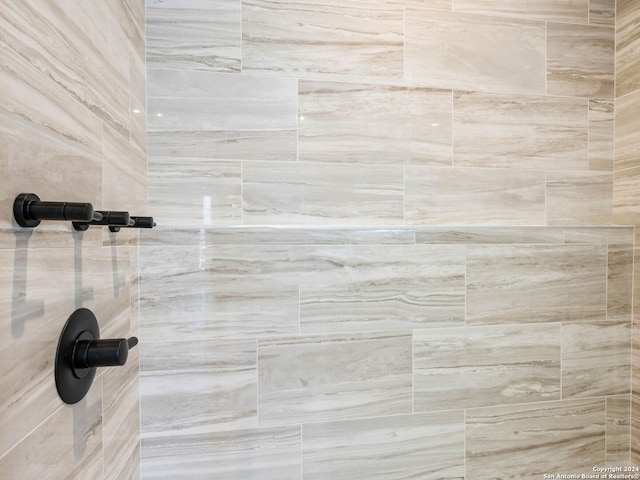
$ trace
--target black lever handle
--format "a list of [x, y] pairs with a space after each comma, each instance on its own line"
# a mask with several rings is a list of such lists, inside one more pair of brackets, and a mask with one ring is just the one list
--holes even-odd
[[43, 202], [37, 195], [30, 193], [21, 193], [15, 198], [13, 210], [15, 220], [21, 227], [34, 227], [40, 224], [41, 220], [62, 220], [86, 222], [90, 222], [96, 219], [101, 218], [99, 214], [95, 214], [92, 203], [53, 202]]
[[114, 232], [118, 232], [121, 227], [130, 228], [152, 228], [156, 226], [153, 217], [149, 217], [131, 216], [130, 221], [128, 225], [117, 226], [113, 225], [114, 226], [109, 226], [110, 231]]
[[100, 214], [101, 218], [93, 220], [89, 222], [73, 222], [74, 229], [78, 231], [86, 231], [91, 226], [97, 225], [102, 226], [130, 226], [132, 221], [128, 212], [124, 211], [97, 211], [96, 213]]
[[118, 366], [125, 365], [128, 358], [128, 351], [138, 343], [137, 337], [131, 337], [128, 339], [123, 338], [115, 339], [91, 340], [78, 340], [73, 351], [73, 368], [80, 369], [95, 367]]

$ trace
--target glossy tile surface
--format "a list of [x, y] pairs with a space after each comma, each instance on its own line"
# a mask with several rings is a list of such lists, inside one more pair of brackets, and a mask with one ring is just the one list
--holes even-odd
[[551, 225], [573, 225], [577, 224], [600, 225], [612, 225], [613, 207], [613, 175], [607, 172], [561, 171], [548, 171], [546, 177], [546, 224]]
[[311, 336], [263, 338], [258, 340], [258, 408], [260, 425], [278, 425], [408, 413], [412, 412], [412, 380], [411, 335], [403, 333], [370, 333], [347, 336]]
[[406, 13], [405, 78], [413, 85], [507, 93], [545, 94], [545, 22], [527, 22], [495, 16], [478, 15], [414, 8], [408, 7]]
[[405, 223], [416, 225], [457, 225], [461, 224], [522, 225], [544, 224], [544, 172], [531, 170], [464, 168], [416, 167], [411, 166], [405, 168]]
[[570, 23], [587, 23], [589, 15], [590, 0], [543, 0], [532, 3], [526, 0], [455, 0], [455, 10], [466, 12], [501, 15], [524, 19], [534, 19]]
[[560, 329], [558, 325], [525, 325], [521, 326], [502, 326], [414, 330], [414, 399], [416, 412], [553, 400], [561, 399], [560, 358]]
[[309, 0], [304, 0], [294, 3], [284, 0], [245, 0], [242, 9], [242, 72], [253, 72], [304, 77], [332, 76], [363, 77], [398, 79], [403, 76], [403, 50], [404, 42], [403, 5], [399, 2], [348, 0], [319, 3]]
[[242, 2], [238, 0], [229, 0], [217, 1], [197, 0], [186, 2], [178, 0], [168, 1], [162, 0], [146, 1], [146, 33], [147, 43], [146, 62], [149, 67], [213, 71], [239, 74], [241, 66], [241, 18]]
[[303, 478], [308, 479], [345, 478], [368, 478], [389, 479], [405, 478], [442, 479], [459, 479], [464, 477], [464, 414], [462, 410], [431, 414], [409, 415], [308, 425], [303, 425]]
[[149, 155], [192, 158], [249, 159], [296, 161], [297, 83], [294, 79], [241, 76], [203, 71], [185, 71], [148, 68], [148, 125]]
[[299, 161], [312, 161], [354, 163], [451, 165], [452, 159], [451, 117], [452, 113], [451, 92], [419, 88], [392, 87], [330, 82], [317, 82], [301, 81], [299, 85]]
[[580, 96], [602, 98], [614, 98], [614, 53], [615, 33], [613, 28], [607, 27], [575, 25], [549, 23], [547, 27], [547, 94], [554, 95]]
[[528, 97], [486, 94], [474, 92], [454, 92], [454, 165], [469, 167], [497, 167], [521, 169], [585, 169], [587, 162], [588, 134], [588, 114], [587, 101], [582, 99], [536, 96]]
[[606, 279], [607, 249], [600, 245], [514, 246], [469, 246], [467, 261], [467, 325], [566, 321], [573, 320], [603, 319], [606, 314]]

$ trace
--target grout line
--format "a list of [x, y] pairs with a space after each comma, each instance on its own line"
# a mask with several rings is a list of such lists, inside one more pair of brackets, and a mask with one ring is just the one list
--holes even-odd
[[0, 461], [7, 456], [22, 443], [27, 440], [27, 438], [33, 434], [52, 418], [52, 417], [66, 407], [62, 405], [56, 409], [47, 417], [35, 427], [27, 433], [2, 455], [0, 457]]

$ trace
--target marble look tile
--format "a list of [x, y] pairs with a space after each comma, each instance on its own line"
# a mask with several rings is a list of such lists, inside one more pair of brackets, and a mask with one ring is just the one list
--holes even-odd
[[632, 394], [631, 409], [631, 449], [631, 465], [640, 465], [640, 418], [638, 418], [638, 412], [640, 412], [640, 397]]
[[607, 320], [617, 320], [632, 321], [633, 290], [633, 245], [627, 244], [610, 244], [608, 247], [608, 252], [607, 299]]
[[216, 431], [257, 427], [256, 370], [256, 340], [234, 341], [204, 341], [195, 337], [191, 343], [184, 340], [178, 340], [172, 344], [168, 341], [156, 342], [153, 335], [146, 335], [147, 330], [144, 326], [140, 332], [147, 344], [141, 351], [142, 372], [141, 381], [142, 433], [145, 438], [168, 438], [183, 435], [193, 435]]
[[466, 419], [466, 480], [494, 479], [501, 478], [538, 479], [548, 472], [568, 474], [593, 473], [593, 466], [605, 464], [605, 399], [590, 399], [588, 400], [549, 402], [535, 404], [475, 409], [468, 409]]
[[561, 392], [560, 349], [560, 325], [521, 325], [414, 330], [414, 411], [428, 411], [534, 402], [549, 400], [559, 400]]
[[606, 398], [606, 464], [611, 465], [629, 465], [630, 455], [630, 443], [631, 439], [630, 435], [631, 415], [631, 395], [620, 395]]
[[157, 479], [186, 480], [220, 478], [231, 480], [242, 480], [252, 478], [264, 480], [301, 480], [301, 441], [300, 426], [256, 429], [161, 438], [142, 439], [141, 478], [146, 480]]
[[142, 328], [157, 341], [188, 340], [195, 336], [203, 341], [219, 338], [253, 338], [257, 335], [297, 333], [299, 329], [299, 291], [297, 279], [292, 279], [288, 251], [282, 248], [256, 249], [255, 245], [243, 249], [233, 246], [208, 248], [203, 244], [196, 247], [142, 247], [140, 254], [141, 273], [140, 288], [140, 311]]
[[285, 224], [382, 225], [402, 224], [403, 220], [404, 184], [403, 169], [399, 166], [332, 165], [330, 169], [324, 163], [306, 163], [292, 164], [281, 162], [248, 162], [243, 162], [243, 201], [244, 223], [261, 225], [270, 224], [281, 225]]
[[544, 171], [475, 168], [417, 167], [406, 167], [405, 220], [408, 224], [446, 225], [450, 224], [534, 225], [544, 224]]
[[484, 226], [470, 227], [453, 227], [416, 227], [416, 243], [437, 244], [554, 244], [560, 244], [564, 242], [564, 229], [555, 227], [488, 227]]
[[403, 76], [404, 31], [403, 16], [403, 5], [398, 2], [350, 0], [320, 3], [309, 0], [294, 2], [286, 0], [244, 0], [242, 11], [242, 72], [253, 72], [304, 77], [364, 78], [399, 79]]
[[149, 162], [149, 210], [153, 212], [154, 218], [157, 223], [165, 225], [189, 225], [193, 226], [218, 225], [234, 225], [242, 223], [241, 188], [241, 161], [221, 161], [199, 158], [150, 157]]
[[611, 26], [615, 26], [616, 20], [616, 0], [589, 0], [589, 24], [592, 25]]
[[573, 244], [569, 245], [498, 245], [492, 246], [468, 245], [467, 268], [467, 325], [566, 321], [571, 320], [598, 320], [606, 317], [606, 301], [607, 249], [604, 245]]
[[133, 51], [141, 61], [145, 61], [145, 2], [140, 0], [106, 0], [106, 3], [122, 29], [126, 35]]
[[550, 23], [547, 26], [547, 94], [552, 95], [579, 96], [614, 99], [614, 83], [615, 33], [613, 28], [607, 27]]
[[615, 171], [615, 178], [613, 196], [613, 223], [620, 225], [640, 225], [640, 191], [637, 189], [640, 181], [640, 167], [633, 167], [622, 170]]
[[487, 16], [413, 8], [407, 7], [406, 14], [405, 76], [412, 85], [506, 93], [545, 94], [545, 24], [541, 22], [528, 22], [494, 16]]
[[[0, 471], [6, 479], [35, 478], [103, 479], [102, 433], [102, 378], [97, 378], [85, 398], [73, 406], [60, 407], [49, 418], [5, 455], [0, 457]], [[34, 412], [30, 412], [17, 421], [23, 420]], [[12, 407], [13, 415], [16, 415], [15, 407]]]
[[623, 96], [640, 89], [640, 60], [637, 54], [638, 47], [640, 44], [640, 12], [637, 7], [637, 3], [633, 0], [616, 0], [616, 98]]
[[527, 0], [455, 0], [454, 7], [456, 11], [500, 15], [523, 19], [552, 21], [570, 23], [587, 23], [589, 16], [589, 0], [542, 0], [533, 3]]
[[631, 338], [631, 325], [627, 322], [584, 322], [568, 323], [562, 325], [562, 394], [564, 399], [622, 394], [629, 393]]
[[203, 71], [185, 71], [148, 68], [148, 127], [149, 155], [158, 157], [213, 158], [229, 160], [250, 159], [296, 161], [297, 113], [297, 83], [296, 79], [241, 76]]
[[103, 2], [85, 2], [74, 6], [73, 15], [68, 14], [69, 5], [63, 0], [35, 0], [29, 3], [10, 3], [3, 6], [3, 15], [0, 21], [0, 36], [5, 44], [36, 69], [38, 73], [63, 90], [78, 103], [98, 117], [122, 135], [128, 137], [128, 50], [125, 36]]
[[615, 118], [615, 170], [618, 171], [639, 166], [638, 163], [638, 156], [640, 153], [640, 140], [637, 134], [640, 124], [640, 120], [637, 114], [640, 104], [640, 89], [623, 97], [616, 99]]
[[379, 480], [405, 478], [438, 479], [460, 479], [464, 477], [464, 411], [447, 412], [416, 415], [407, 415], [319, 424], [303, 425], [302, 433], [303, 477], [307, 480], [336, 478], [375, 478]]
[[453, 4], [453, 0], [404, 0], [404, 4], [408, 7], [424, 8], [433, 9], [452, 10]]
[[535, 96], [524, 97], [520, 96], [487, 94], [475, 92], [454, 92], [454, 165], [470, 167], [493, 167], [552, 170], [557, 169], [585, 169], [587, 165], [588, 127], [588, 103], [586, 99]]
[[331, 266], [327, 271], [319, 272], [303, 281], [300, 288], [300, 311], [301, 333], [312, 333], [396, 330], [431, 327], [464, 325], [465, 297], [465, 248], [461, 246], [421, 246], [344, 247], [327, 247], [318, 249], [315, 256]]
[[589, 170], [612, 171], [614, 166], [614, 125], [615, 121], [614, 108], [614, 102], [611, 100], [605, 100], [589, 99], [589, 134], [588, 138], [589, 148], [588, 156], [589, 160]]
[[634, 231], [633, 227], [608, 227], [597, 226], [593, 227], [574, 227], [564, 228], [564, 243], [580, 243], [603, 244], [609, 243], [616, 244], [630, 244], [634, 242]]
[[563, 171], [548, 171], [546, 175], [546, 223], [550, 225], [611, 225], [613, 212], [613, 174], [605, 172]]
[[412, 361], [411, 334], [391, 333], [340, 335], [258, 338], [258, 408], [260, 425], [278, 425], [411, 413], [412, 409]]
[[129, 114], [130, 136], [131, 142], [136, 149], [146, 155], [147, 149], [147, 108], [146, 85], [146, 68], [144, 62], [135, 55], [130, 55], [130, 62], [129, 70], [130, 80], [130, 94], [129, 99], [130, 109]]
[[328, 82], [301, 81], [299, 85], [299, 161], [308, 161], [357, 163], [443, 165], [451, 165], [452, 155], [451, 112], [451, 91], [411, 88]]
[[[124, 478], [135, 478], [139, 470], [140, 438], [140, 400], [139, 377], [139, 348], [130, 350], [128, 359], [124, 367], [106, 369], [103, 378], [103, 432], [104, 480], [118, 480]], [[138, 334], [133, 330], [132, 334]]]
[[186, 2], [182, 0], [154, 0], [146, 2], [146, 60], [149, 67], [195, 70], [206, 70], [231, 73], [239, 73], [241, 68], [241, 50], [242, 4], [241, 0], [224, 0], [220, 1], [192, 0]]

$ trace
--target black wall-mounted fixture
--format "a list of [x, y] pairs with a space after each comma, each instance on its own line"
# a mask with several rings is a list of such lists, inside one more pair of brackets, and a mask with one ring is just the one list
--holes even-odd
[[119, 226], [115, 225], [109, 226], [110, 231], [114, 232], [118, 232], [122, 228], [153, 228], [157, 225], [154, 221], [153, 217], [149, 217], [131, 216], [129, 225], [121, 225]]
[[96, 220], [101, 220], [102, 216], [99, 213], [95, 212], [91, 203], [51, 202], [41, 201], [39, 197], [32, 193], [20, 193], [14, 201], [13, 211], [16, 222], [23, 227], [36, 227], [43, 220], [64, 220], [71, 221], [90, 222]]
[[54, 370], [56, 387], [60, 397], [66, 404], [74, 404], [82, 400], [88, 392], [92, 384], [98, 367], [115, 366], [125, 365], [128, 357], [128, 350], [137, 345], [138, 341], [136, 337], [113, 339], [100, 339], [99, 326], [96, 318], [92, 311], [83, 307], [75, 311], [68, 319], [60, 336], [56, 353]]
[[133, 226], [133, 223], [128, 212], [122, 211], [97, 211], [102, 217], [98, 220], [94, 220], [90, 222], [78, 222], [76, 221], [72, 222], [74, 229], [78, 231], [85, 231], [91, 226]]

